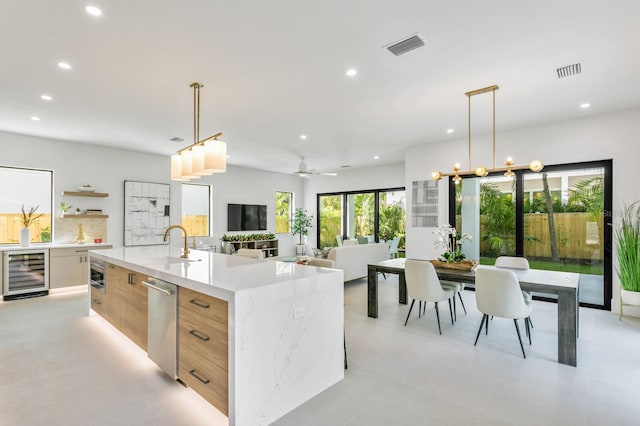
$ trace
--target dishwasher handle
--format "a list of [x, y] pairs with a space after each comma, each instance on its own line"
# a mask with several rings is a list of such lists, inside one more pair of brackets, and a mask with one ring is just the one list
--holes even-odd
[[142, 281], [142, 284], [151, 289], [156, 290], [163, 293], [168, 296], [171, 296], [173, 293], [173, 291], [168, 289], [162, 288], [150, 282], [146, 281]]

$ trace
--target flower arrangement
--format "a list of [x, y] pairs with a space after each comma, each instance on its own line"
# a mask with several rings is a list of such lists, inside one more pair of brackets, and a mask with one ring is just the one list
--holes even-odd
[[455, 228], [447, 224], [440, 226], [437, 230], [433, 231], [433, 235], [437, 237], [434, 243], [436, 248], [442, 248], [446, 251], [439, 257], [439, 260], [449, 263], [459, 262], [465, 259], [466, 256], [461, 252], [461, 246], [464, 240], [471, 241], [472, 237], [467, 233], [460, 235]]
[[35, 213], [39, 207], [39, 205], [34, 207], [31, 207], [27, 213], [25, 210], [25, 208], [23, 204], [21, 208], [22, 213], [22, 217], [21, 220], [23, 224], [24, 227], [27, 228], [41, 217], [44, 214], [38, 214], [36, 215]]

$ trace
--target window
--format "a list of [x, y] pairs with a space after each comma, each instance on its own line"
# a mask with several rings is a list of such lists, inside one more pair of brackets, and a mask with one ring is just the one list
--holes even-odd
[[494, 264], [496, 257], [501, 255], [524, 256], [528, 259], [532, 268], [580, 273], [580, 301], [582, 306], [610, 309], [611, 293], [611, 228], [608, 224], [611, 220], [611, 160], [548, 166], [539, 174], [524, 170], [516, 171], [516, 179], [506, 178], [500, 174], [490, 175], [484, 178], [466, 178], [449, 193], [455, 193], [454, 207], [455, 216], [450, 217], [450, 222], [459, 231], [473, 236], [473, 242], [463, 245], [463, 251], [468, 258], [480, 259], [481, 264]]
[[182, 184], [182, 225], [186, 230], [188, 236], [210, 236], [210, 227], [211, 219], [210, 215], [211, 209], [211, 189], [210, 185], [194, 184]]
[[30, 232], [30, 241], [35, 243], [51, 241], [52, 229], [53, 171], [10, 167], [0, 167], [0, 179], [3, 183], [0, 187], [0, 244], [20, 243], [20, 231], [23, 227], [22, 220], [22, 207], [28, 213], [32, 208], [36, 208], [35, 215], [41, 215], [29, 226]]
[[275, 207], [275, 227], [276, 233], [289, 233], [291, 228], [291, 223], [293, 216], [293, 193], [289, 192], [276, 192]]
[[400, 247], [404, 247], [405, 229], [405, 188], [394, 188], [365, 191], [354, 191], [346, 193], [318, 194], [318, 235], [317, 239], [319, 248], [333, 247], [338, 243], [338, 239], [354, 239], [359, 238], [364, 240], [381, 242], [398, 238]]

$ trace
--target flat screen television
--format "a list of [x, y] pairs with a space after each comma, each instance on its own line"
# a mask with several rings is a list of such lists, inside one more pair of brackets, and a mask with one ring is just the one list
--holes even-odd
[[228, 204], [228, 231], [244, 231], [267, 230], [267, 205]]

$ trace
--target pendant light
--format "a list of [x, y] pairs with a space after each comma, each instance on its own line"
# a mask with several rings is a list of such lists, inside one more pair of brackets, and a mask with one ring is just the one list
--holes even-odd
[[[462, 171], [459, 163], [455, 164], [451, 173], [444, 173], [437, 171], [431, 173], [432, 180], [439, 180], [445, 176], [453, 176], [453, 180], [456, 185], [462, 180], [461, 176], [470, 175], [475, 175], [479, 177], [483, 177], [493, 172], [504, 172], [504, 176], [511, 177], [515, 176], [514, 170], [521, 170], [528, 169], [534, 172], [538, 172], [542, 170], [544, 166], [542, 162], [538, 160], [534, 160], [525, 166], [514, 166], [514, 161], [510, 156], [504, 161], [505, 168], [496, 168], [496, 136], [495, 113], [495, 92], [500, 88], [496, 85], [483, 88], [464, 93], [468, 98], [468, 171]], [[493, 96], [493, 167], [490, 169], [482, 165], [472, 168], [471, 153], [471, 97], [477, 95], [481, 94], [491, 92]]]
[[187, 181], [190, 179], [195, 179], [215, 173], [222, 173], [226, 172], [226, 143], [222, 142], [217, 139], [223, 133], [218, 133], [210, 137], [200, 140], [199, 136], [200, 108], [200, 88], [204, 87], [202, 84], [195, 82], [190, 85], [194, 91], [194, 143], [178, 151], [177, 155], [171, 155], [171, 180], [178, 181]]

